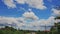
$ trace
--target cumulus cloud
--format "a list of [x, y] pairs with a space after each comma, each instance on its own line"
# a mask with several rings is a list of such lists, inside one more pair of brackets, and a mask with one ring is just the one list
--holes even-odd
[[44, 29], [46, 25], [47, 27], [46, 31], [47, 30], [50, 30], [51, 26], [54, 26], [54, 23], [55, 21], [53, 16], [52, 16], [47, 19], [41, 19], [28, 23], [29, 24], [25, 23], [24, 27], [25, 25], [26, 30], [42, 30], [40, 31], [46, 30]]
[[18, 2], [16, 3], [22, 4], [26, 3], [31, 7], [39, 9], [45, 9], [47, 7], [43, 5], [45, 4], [44, 3], [43, 0], [15, 0]]
[[5, 26], [10, 25], [12, 25], [17, 22], [16, 19], [17, 18], [9, 17], [2, 17], [1, 15], [0, 20], [0, 24], [4, 24]]
[[[45, 7], [44, 4], [43, 0], [15, 0], [17, 3], [21, 4], [25, 4], [25, 3], [29, 5], [29, 7], [40, 9], [46, 9], [46, 5]], [[4, 4], [11, 8], [16, 8], [16, 3], [15, 5], [14, 0], [7, 0], [3, 0]]]
[[23, 15], [25, 18], [30, 19], [36, 20], [39, 19], [32, 11], [28, 12], [25, 12]]
[[54, 9], [52, 9], [53, 13], [53, 15], [58, 16], [60, 16], [60, 10]]
[[[53, 16], [51, 16], [48, 19], [40, 19], [33, 12], [31, 12], [31, 10], [29, 9], [30, 11], [29, 12], [26, 12], [22, 15], [22, 17], [17, 17], [17, 18], [14, 18], [14, 17], [3, 17], [3, 16], [0, 16], [0, 24], [1, 26], [10, 26], [11, 27], [11, 26], [17, 29], [23, 29], [23, 30], [41, 30], [42, 31], [45, 30], [45, 26], [54, 26], [54, 17]], [[47, 27], [47, 29], [46, 30], [50, 30], [51, 27]], [[29, 20], [28, 22], [27, 20]], [[31, 19], [31, 20], [28, 19]], [[33, 20], [31, 21], [31, 20]], [[30, 21], [30, 22], [29, 21]], [[1, 24], [2, 24], [2, 25]]]
[[3, 0], [4, 4], [9, 8], [16, 8], [16, 6], [13, 0]]
[[41, 26], [46, 26], [44, 25], [49, 26], [53, 26], [54, 24], [54, 17], [50, 16], [52, 17], [50, 17], [47, 19], [41, 19], [33, 22], [32, 24], [34, 24], [36, 26], [40, 25]]
[[[0, 20], [0, 24], [3, 24], [3, 26], [9, 26], [16, 27], [16, 29], [21, 28], [19, 29], [28, 30], [42, 30], [40, 31], [46, 30], [44, 28], [45, 24], [47, 26], [53, 26], [54, 24], [53, 18], [54, 19], [55, 18], [51, 17], [47, 18], [49, 19], [44, 19], [36, 20], [32, 22], [28, 23], [25, 22], [27, 21], [23, 19], [25, 18], [19, 17], [20, 18], [8, 17], [2, 17], [1, 15]], [[47, 31], [48, 30], [52, 27], [47, 27]]]
[[46, 9], [46, 5], [45, 7], [44, 4], [43, 0], [27, 0], [26, 3], [30, 5], [29, 6], [34, 8], [41, 9]]
[[14, 0], [18, 2], [16, 3], [22, 4], [26, 4], [24, 3], [28, 0]]
[[60, 19], [56, 19], [55, 22], [56, 23], [60, 22]]
[[[58, 9], [59, 7], [56, 9], [52, 8], [54, 9], [52, 9], [53, 13], [52, 12], [53, 16], [58, 17], [60, 17], [60, 10]], [[60, 22], [60, 19], [56, 19], [55, 22], [56, 23]]]

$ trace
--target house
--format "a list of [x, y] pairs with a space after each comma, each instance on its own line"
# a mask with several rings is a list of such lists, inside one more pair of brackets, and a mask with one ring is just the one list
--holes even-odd
[[26, 33], [29, 34], [37, 34], [34, 32], [29, 32], [31, 33]]

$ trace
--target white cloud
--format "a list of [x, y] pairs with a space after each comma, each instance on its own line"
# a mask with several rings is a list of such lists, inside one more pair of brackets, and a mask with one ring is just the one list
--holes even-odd
[[43, 5], [45, 4], [44, 3], [43, 0], [16, 0], [18, 4], [19, 3], [22, 4], [26, 3], [31, 7], [39, 9], [45, 9], [47, 7]]
[[24, 3], [28, 0], [14, 0], [18, 2], [16, 3], [22, 4], [26, 4]]
[[46, 9], [46, 5], [45, 7], [44, 4], [43, 0], [27, 0], [26, 3], [30, 5], [29, 6], [34, 8], [41, 9]]
[[54, 9], [52, 9], [53, 13], [53, 15], [58, 16], [60, 16], [60, 10]]
[[[40, 31], [45, 30], [44, 27], [41, 26], [46, 26], [44, 25], [49, 26], [53, 26], [54, 24], [54, 18], [55, 17], [51, 16], [47, 19], [39, 19], [29, 8], [30, 11], [29, 12], [25, 12], [22, 16], [22, 17], [15, 18], [13, 17], [6, 17], [0, 16], [0, 24], [4, 24], [4, 26], [7, 25], [7, 26], [11, 26], [11, 25], [17, 29], [20, 28], [20, 29], [29, 30], [42, 30]], [[47, 30], [51, 29], [49, 28], [51, 27], [47, 27]], [[30, 20], [30, 23], [29, 21], [28, 21], [26, 20]], [[31, 19], [33, 20], [31, 21], [30, 19]]]
[[56, 19], [55, 22], [56, 23], [60, 22], [60, 19]]
[[22, 15], [26, 18], [29, 19], [38, 20], [39, 18], [31, 11], [30, 12], [26, 12]]
[[42, 19], [35, 21], [33, 22], [35, 23], [31, 23], [37, 26], [39, 25], [43, 26], [41, 25], [45, 26], [43, 25], [52, 26], [54, 25], [54, 17], [52, 16], [47, 19]]
[[2, 17], [1, 15], [0, 20], [0, 24], [7, 24], [5, 23], [9, 24], [16, 23], [16, 21], [17, 23], [16, 18], [10, 17]]
[[[3, 25], [11, 26], [12, 25], [14, 27], [26, 30], [42, 30], [40, 31], [45, 30], [44, 27], [40, 27], [42, 26], [46, 26], [44, 25], [49, 26], [53, 26], [54, 24], [54, 17], [50, 17], [47, 19], [42, 19], [33, 21], [29, 23], [26, 23], [26, 22], [25, 18], [19, 17], [20, 18], [8, 17], [2, 17], [1, 15], [0, 20], [0, 24], [5, 24]], [[51, 27], [47, 27], [47, 30], [51, 29], [49, 28]], [[14, 26], [14, 24], [15, 24], [15, 25]]]
[[[42, 31], [42, 30], [45, 30], [44, 27], [46, 25], [46, 26], [54, 26], [54, 22], [55, 20], [54, 20], [54, 17], [52, 16], [47, 19], [40, 19], [40, 20], [37, 20], [29, 23], [29, 24], [25, 24], [28, 25], [26, 26], [27, 28], [30, 27], [32, 30], [41, 30]], [[47, 30], [49, 30], [51, 27], [47, 27]], [[27, 26], [28, 26], [28, 27]]]
[[16, 8], [16, 4], [19, 3], [19, 4], [23, 4], [27, 3], [29, 6], [30, 7], [40, 9], [46, 9], [46, 5], [45, 7], [44, 4], [43, 0], [15, 0], [17, 3], [15, 4], [14, 0], [7, 0], [3, 0], [4, 4], [8, 6], [6, 7], [12, 8]]
[[3, 0], [4, 4], [9, 8], [16, 8], [16, 6], [13, 0]]
[[11, 17], [6, 17], [0, 16], [0, 27], [2, 23], [4, 25], [2, 26], [7, 26], [12, 27], [10, 26], [14, 27], [18, 27], [18, 29], [20, 25], [21, 26], [25, 23], [23, 18], [21, 17], [17, 18]]

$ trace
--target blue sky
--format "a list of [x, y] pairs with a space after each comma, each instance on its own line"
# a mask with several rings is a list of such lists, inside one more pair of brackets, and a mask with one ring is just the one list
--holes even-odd
[[[9, 8], [1, 1], [3, 0], [0, 0], [0, 15], [3, 16], [8, 16], [12, 17], [10, 16], [15, 17], [20, 17], [25, 11], [20, 9], [19, 7], [23, 7], [27, 12], [29, 8], [31, 8], [36, 15], [40, 18], [48, 18], [51, 14], [52, 13], [51, 9], [50, 9], [52, 4], [48, 2], [46, 1], [48, 0], [44, 1], [46, 3], [44, 3], [47, 7], [47, 9], [43, 10], [38, 9], [27, 6], [29, 5], [25, 4], [24, 5], [22, 4], [17, 4], [17, 8], [11, 8], [7, 9]], [[53, 3], [54, 3], [54, 2], [53, 1]]]
[[14, 17], [18, 17], [22, 16], [22, 15], [25, 11], [19, 8], [21, 7], [25, 9], [27, 12], [29, 8], [30, 9], [31, 8], [34, 13], [40, 18], [45, 19], [51, 16], [52, 11], [51, 10], [53, 5], [55, 7], [56, 6], [60, 5], [60, 4], [59, 4], [60, 0], [49, 0], [51, 1], [47, 0], [44, 0], [44, 4], [47, 8], [44, 10], [33, 8], [28, 6], [28, 4], [18, 4], [16, 3], [17, 8], [9, 8], [8, 10], [8, 8], [4, 3], [2, 0], [0, 0], [0, 16], [5, 16]]
[[[54, 11], [56, 9], [55, 7], [60, 6], [60, 0], [29, 0], [28, 1], [26, 0], [25, 2], [24, 0], [0, 0], [0, 15], [1, 17], [0, 18], [3, 18], [3, 21], [5, 18], [6, 20], [8, 19], [11, 20], [13, 16], [13, 23], [15, 18], [16, 19], [17, 17], [18, 21], [20, 21], [20, 22], [29, 22], [32, 21], [35, 22], [35, 21], [34, 21], [35, 19], [38, 19], [36, 20], [36, 23], [37, 21], [40, 22], [41, 21], [41, 22], [44, 21], [45, 22], [45, 21], [49, 21], [50, 24], [53, 22], [52, 20], [54, 19], [50, 19], [51, 16], [52, 16], [53, 12], [54, 11], [54, 15], [55, 13], [58, 14], [58, 12], [57, 11], [59, 10], [56, 11]], [[22, 21], [24, 17], [24, 19], [28, 19], [26, 21]], [[52, 22], [50, 23], [50, 21], [49, 20], [51, 20]], [[29, 13], [29, 11], [32, 11]], [[34, 19], [34, 20], [31, 20], [31, 19]], [[29, 16], [29, 15], [31, 15]], [[6, 17], [4, 18], [4, 17]], [[55, 8], [55, 9], [54, 8]], [[29, 10], [30, 9], [30, 10]], [[53, 9], [53, 10], [52, 9]], [[57, 13], [56, 13], [57, 12]], [[28, 14], [28, 15], [27, 14]], [[20, 18], [19, 18], [20, 17]], [[19, 18], [19, 19], [18, 19]], [[1, 19], [0, 20], [1, 20]], [[21, 19], [22, 19], [22, 20]], [[21, 21], [20, 20], [21, 20]], [[4, 22], [5, 22], [5, 21]], [[26, 23], [25, 23], [26, 24]]]

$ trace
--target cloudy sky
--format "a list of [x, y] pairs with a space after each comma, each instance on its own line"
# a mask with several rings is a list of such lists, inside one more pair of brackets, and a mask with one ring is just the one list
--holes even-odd
[[[45, 24], [47, 26], [53, 26], [55, 21], [55, 19], [54, 21], [55, 16], [60, 16], [60, 10], [56, 8], [59, 8], [60, 4], [60, 0], [0, 0], [0, 26], [8, 26], [12, 26], [17, 29], [20, 28], [18, 29], [31, 30], [46, 30], [44, 28]], [[47, 30], [51, 29], [49, 28], [51, 27], [47, 27]], [[1, 28], [2, 27], [0, 27], [0, 28]]]

